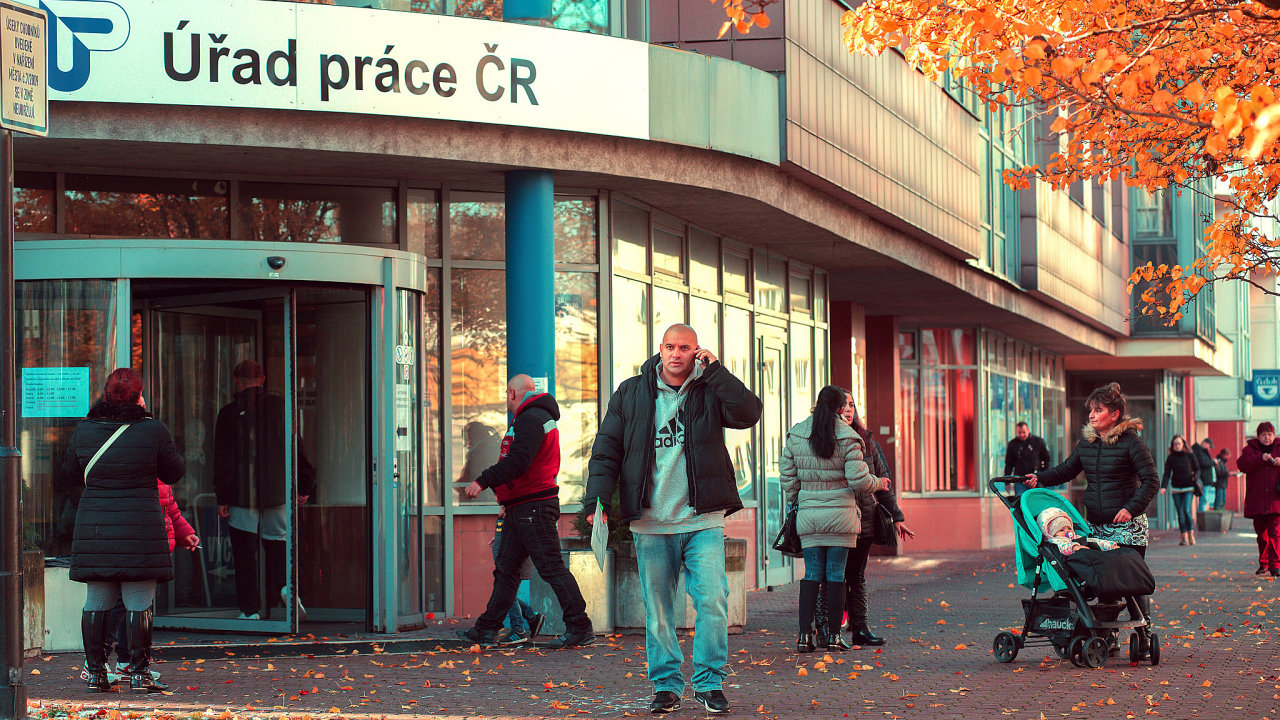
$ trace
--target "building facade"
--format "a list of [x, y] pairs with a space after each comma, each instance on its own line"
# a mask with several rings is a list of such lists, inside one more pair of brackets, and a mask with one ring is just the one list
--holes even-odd
[[[292, 610], [258, 621], [237, 619], [230, 545], [210, 476], [217, 413], [232, 399], [234, 365], [254, 358], [288, 409], [287, 471], [315, 467], [316, 494], [290, 511], [288, 583], [316, 620], [346, 621], [387, 633], [420, 626], [432, 617], [478, 614], [489, 595], [495, 502], [488, 491], [472, 501], [461, 490], [495, 459], [506, 422], [504, 390], [508, 375], [524, 371], [546, 381], [561, 405], [561, 503], [566, 519], [580, 507], [591, 441], [612, 390], [654, 353], [663, 328], [684, 321], [765, 403], [759, 426], [727, 435], [746, 509], [728, 519], [727, 534], [748, 540], [747, 586], [785, 585], [797, 576], [794, 561], [768, 549], [784, 514], [777, 464], [787, 428], [804, 418], [825, 383], [850, 387], [887, 453], [918, 550], [999, 546], [1012, 542], [1012, 520], [985, 483], [1003, 471], [1003, 445], [1025, 419], [1061, 459], [1078, 436], [1082, 393], [1117, 376], [1152, 413], [1185, 414], [1186, 376], [1218, 373], [1228, 340], [1195, 324], [1189, 338], [1146, 338], [1129, 326], [1128, 267], [1145, 256], [1130, 237], [1130, 193], [1120, 186], [1011, 192], [999, 174], [1044, 150], [961, 88], [929, 82], [896, 56], [853, 57], [839, 42], [839, 2], [786, 0], [769, 28], [717, 38], [719, 6], [693, 0], [556, 2], [540, 26], [504, 21], [502, 2], [360, 2], [335, 5], [252, 0], [203, 3], [50, 1], [52, 90], [50, 137], [15, 141], [21, 428], [26, 519], [47, 556], [67, 553], [78, 493], [57, 471], [69, 434], [113, 367], [132, 365], [146, 378], [148, 404], [172, 430], [189, 468], [177, 495], [205, 542], [200, 555], [176, 557], [177, 579], [159, 594], [157, 623], [182, 629], [296, 631]], [[545, 367], [525, 338], [534, 325], [552, 351]]]

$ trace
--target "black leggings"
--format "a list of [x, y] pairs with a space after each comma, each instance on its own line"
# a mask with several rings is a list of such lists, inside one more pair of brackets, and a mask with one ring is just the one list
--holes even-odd
[[868, 629], [869, 600], [865, 575], [865, 571], [873, 539], [871, 535], [860, 535], [854, 548], [850, 549], [846, 567], [845, 584], [846, 599], [845, 606], [848, 613], [849, 627], [855, 632]]

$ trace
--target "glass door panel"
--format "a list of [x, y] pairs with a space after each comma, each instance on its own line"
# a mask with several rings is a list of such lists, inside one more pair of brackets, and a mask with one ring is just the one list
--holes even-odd
[[[292, 303], [287, 291], [156, 299], [148, 303], [150, 338], [147, 398], [153, 413], [169, 427], [188, 464], [187, 475], [175, 488], [175, 498], [202, 544], [195, 553], [180, 549], [175, 553], [175, 580], [157, 594], [157, 627], [273, 632], [296, 632], [296, 610], [285, 600], [296, 596], [293, 579], [295, 503], [294, 413]], [[215, 467], [222, 482], [221, 498], [215, 482]]]
[[760, 428], [762, 482], [759, 507], [762, 518], [763, 535], [760, 546], [767, 549], [761, 556], [764, 561], [761, 586], [788, 585], [794, 578], [793, 559], [773, 549], [772, 544], [782, 526], [786, 511], [785, 498], [781, 483], [779, 461], [788, 426], [788, 394], [786, 386], [786, 345], [780, 337], [765, 337], [760, 340], [759, 395], [763, 404]]

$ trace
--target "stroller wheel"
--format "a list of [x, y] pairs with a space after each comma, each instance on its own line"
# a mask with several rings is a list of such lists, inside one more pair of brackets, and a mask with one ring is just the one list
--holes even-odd
[[1106, 639], [1102, 637], [1093, 637], [1088, 639], [1080, 653], [1084, 665], [1091, 668], [1100, 668], [1104, 666], [1108, 655], [1108, 645]]
[[1058, 657], [1062, 659], [1069, 659], [1070, 654], [1069, 649], [1069, 641], [1063, 645], [1056, 642], [1053, 644], [1054, 650]]
[[1005, 631], [997, 634], [993, 642], [993, 652], [997, 660], [1002, 663], [1007, 663], [1012, 661], [1016, 658], [1018, 651], [1018, 645], [1016, 636], [1009, 632]]
[[1083, 649], [1088, 638], [1084, 636], [1077, 635], [1072, 637], [1068, 650], [1068, 658], [1072, 663], [1078, 667], [1086, 667], [1082, 655]]
[[1143, 651], [1139, 633], [1135, 632], [1130, 635], [1129, 642], [1129, 657], [1130, 663], [1136, 665], [1143, 659]]
[[1158, 634], [1154, 632], [1150, 632], [1148, 641], [1149, 645], [1149, 657], [1151, 666], [1157, 666], [1160, 662], [1160, 643]]

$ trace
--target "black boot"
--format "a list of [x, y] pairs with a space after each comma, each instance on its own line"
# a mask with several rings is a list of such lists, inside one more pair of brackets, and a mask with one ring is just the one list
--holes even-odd
[[130, 679], [130, 693], [149, 693], [166, 691], [168, 687], [153, 680], [150, 671], [150, 660], [152, 648], [152, 615], [150, 610], [143, 611], [128, 611], [126, 619], [131, 661], [128, 668]]
[[819, 594], [819, 585], [818, 581], [801, 580], [799, 592], [799, 627], [798, 652], [812, 652], [815, 647], [813, 628]]
[[845, 594], [845, 587], [843, 583], [827, 582], [825, 591], [828, 620], [825, 630], [825, 648], [830, 651], [842, 652], [850, 649], [850, 646], [844, 638], [842, 632], [843, 607]]
[[82, 638], [86, 659], [86, 669], [88, 673], [87, 690], [92, 693], [109, 692], [113, 689], [107, 677], [105, 640], [107, 631], [108, 611], [82, 611]]
[[854, 645], [865, 646], [880, 646], [885, 644], [884, 638], [876, 636], [865, 627], [853, 630], [852, 641]]

